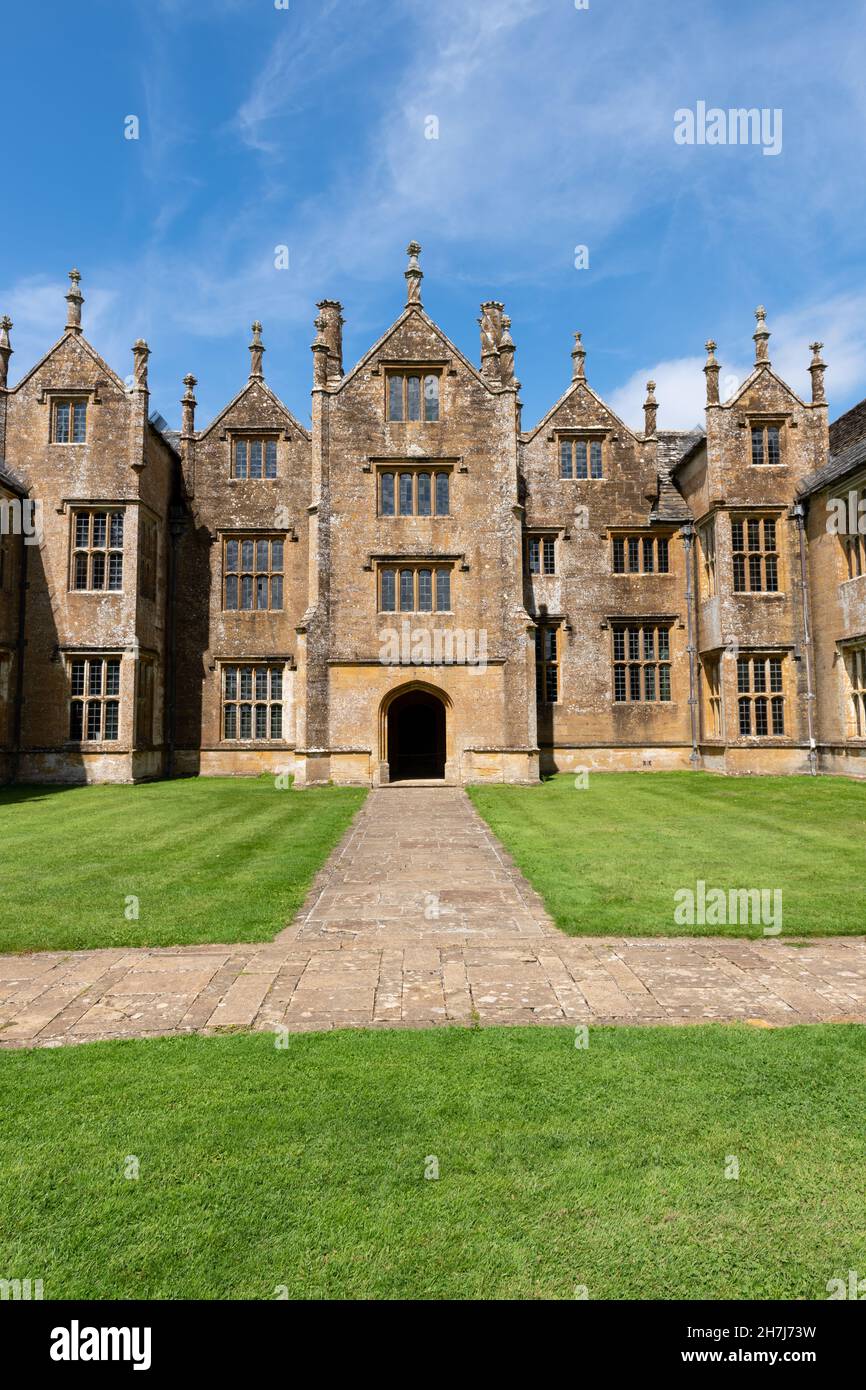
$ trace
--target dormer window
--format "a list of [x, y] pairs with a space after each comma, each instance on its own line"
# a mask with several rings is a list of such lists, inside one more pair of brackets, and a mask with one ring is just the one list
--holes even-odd
[[59, 399], [54, 402], [53, 415], [52, 442], [65, 444], [86, 442], [86, 400], [67, 400]]
[[560, 440], [560, 475], [562, 479], [595, 480], [603, 478], [603, 464], [602, 441], [598, 439], [565, 438]]
[[277, 442], [275, 438], [246, 438], [234, 440], [232, 475], [235, 479], [246, 480], [273, 479], [277, 478]]
[[777, 466], [781, 464], [780, 430], [777, 425], [753, 425], [751, 432], [751, 463], [756, 466]]
[[438, 373], [400, 372], [388, 372], [387, 379], [387, 419], [393, 422], [439, 422], [440, 379]]

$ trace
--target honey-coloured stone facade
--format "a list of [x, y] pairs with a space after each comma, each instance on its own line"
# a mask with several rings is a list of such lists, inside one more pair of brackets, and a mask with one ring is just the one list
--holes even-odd
[[581, 335], [575, 335], [570, 386], [535, 427], [523, 430], [510, 320], [498, 300], [482, 304], [480, 367], [468, 360], [423, 310], [419, 245], [410, 244], [405, 310], [352, 370], [343, 368], [341, 304], [320, 301], [312, 350], [312, 427], [308, 431], [266, 384], [261, 323], [253, 323], [248, 381], [209, 425], [196, 425], [195, 377], [186, 376], [179, 432], [150, 411], [147, 343], [137, 341], [126, 380], [104, 361], [83, 335], [80, 276], [72, 271], [63, 337], [13, 387], [8, 384], [11, 321], [0, 319], [0, 777], [4, 781], [128, 781], [178, 775], [274, 775], [286, 784], [499, 781], [532, 783], [548, 771], [697, 768], [729, 773], [866, 772], [866, 692], [860, 707], [860, 649], [866, 649], [866, 541], [830, 525], [840, 496], [866, 496], [866, 411], [860, 406], [829, 427], [820, 344], [812, 344], [812, 399], [804, 402], [771, 368], [765, 310], [757, 310], [754, 370], [729, 400], [720, 401], [715, 343], [707, 343], [705, 430], [658, 430], [655, 385], [649, 382], [642, 431], [628, 427], [590, 387]]

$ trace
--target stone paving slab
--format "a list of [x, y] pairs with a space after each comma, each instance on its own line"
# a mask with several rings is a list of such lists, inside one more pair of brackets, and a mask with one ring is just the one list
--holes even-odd
[[0, 1048], [50, 1047], [90, 1041], [240, 1030], [301, 1032], [346, 1027], [390, 1028], [514, 1024], [683, 1024], [740, 1020], [768, 1026], [831, 1021], [866, 1022], [866, 938], [814, 938], [796, 945], [782, 939], [569, 937], [556, 930], [535, 893], [459, 788], [390, 788], [374, 791], [316, 881], [299, 915], [273, 942], [41, 953], [0, 957]]

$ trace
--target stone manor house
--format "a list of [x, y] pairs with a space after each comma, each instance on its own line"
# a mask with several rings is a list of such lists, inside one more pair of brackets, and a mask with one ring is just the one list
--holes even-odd
[[652, 381], [641, 432], [626, 426], [591, 388], [580, 334], [575, 335], [570, 384], [537, 425], [523, 429], [510, 321], [499, 301], [482, 304], [479, 368], [424, 313], [418, 246], [410, 244], [405, 310], [351, 370], [343, 368], [341, 304], [324, 299], [314, 326], [311, 431], [299, 422], [265, 382], [261, 325], [253, 324], [248, 380], [213, 421], [196, 421], [195, 377], [186, 376], [179, 433], [149, 409], [147, 343], [137, 340], [125, 381], [83, 336], [80, 274], [71, 271], [66, 328], [57, 343], [11, 387], [9, 318], [0, 325], [0, 780], [127, 781], [176, 775], [292, 773], [297, 785], [430, 779], [532, 782], [548, 770], [694, 768], [731, 773], [866, 772], [866, 401], [829, 426], [820, 343], [811, 344], [811, 400], [803, 401], [772, 369], [764, 309], [757, 310], [754, 370], [731, 398], [721, 401], [715, 343], [706, 344], [706, 430], [660, 431]]

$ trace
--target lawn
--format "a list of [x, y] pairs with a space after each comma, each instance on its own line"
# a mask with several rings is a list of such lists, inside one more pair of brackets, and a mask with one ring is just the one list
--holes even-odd
[[866, 1148], [866, 1032], [855, 1025], [770, 1030], [717, 1026], [597, 1029], [585, 1049], [563, 1028], [365, 1032], [292, 1035], [283, 1049], [267, 1034], [94, 1044], [66, 1049], [0, 1052], [0, 1277], [44, 1279], [44, 1298], [275, 1298], [281, 1286], [291, 1298], [573, 1299], [583, 1285], [592, 1299], [826, 1298], [827, 1281], [866, 1267], [862, 1195]]
[[589, 774], [587, 787], [579, 789], [574, 776], [560, 775], [537, 787], [482, 786], [470, 788], [471, 800], [543, 898], [558, 927], [571, 934], [690, 935], [762, 936], [762, 922], [693, 925], [676, 923], [674, 894], [703, 880], [708, 888], [781, 890], [782, 936], [857, 934], [866, 932], [866, 785], [837, 778], [782, 777], [726, 778], [700, 773], [659, 773]]
[[363, 791], [325, 787], [296, 792], [276, 789], [272, 776], [259, 779], [191, 779], [130, 786], [98, 786], [61, 789], [17, 787], [0, 790], [0, 887], [0, 952], [269, 940], [290, 921], [304, 899], [313, 876], [342, 835], [364, 798]]

